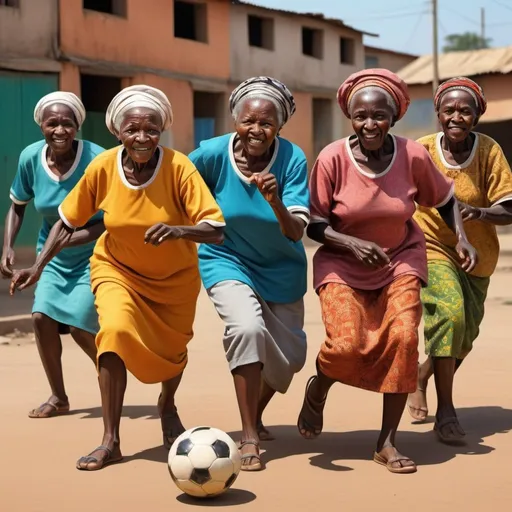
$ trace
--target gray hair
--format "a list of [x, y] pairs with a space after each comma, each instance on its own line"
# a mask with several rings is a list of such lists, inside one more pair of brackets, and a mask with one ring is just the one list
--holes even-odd
[[272, 97], [261, 92], [256, 92], [247, 96], [240, 101], [236, 103], [234, 107], [232, 112], [232, 116], [235, 121], [238, 121], [242, 108], [247, 101], [256, 100], [262, 100], [271, 102], [274, 106], [276, 110], [277, 114], [277, 120], [279, 129], [284, 125], [284, 119], [286, 114], [277, 100]]
[[382, 88], [377, 86], [372, 85], [370, 86], [364, 87], [358, 90], [350, 99], [348, 105], [348, 112], [352, 115], [352, 106], [354, 98], [358, 95], [363, 92], [379, 92], [385, 96], [388, 105], [392, 110], [394, 116], [397, 117], [398, 113], [398, 106], [390, 93], [386, 90]]

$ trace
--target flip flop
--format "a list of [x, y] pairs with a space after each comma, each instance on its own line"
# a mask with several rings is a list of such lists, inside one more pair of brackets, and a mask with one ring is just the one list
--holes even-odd
[[[70, 405], [68, 404], [60, 405], [60, 406], [50, 402], [45, 402], [38, 407], [29, 412], [28, 417], [35, 419], [43, 419], [57, 416], [62, 415], [69, 413], [70, 409]], [[37, 413], [36, 411], [48, 406], [52, 408], [48, 413]]]
[[[119, 462], [124, 458], [121, 456], [113, 459], [112, 451], [108, 448], [106, 446], [100, 445], [88, 455], [80, 458], [77, 462], [76, 469], [83, 471], [96, 471], [102, 469], [108, 465], [113, 464]], [[95, 452], [101, 450], [107, 452], [107, 456], [104, 460], [102, 465], [98, 467], [92, 468], [87, 467], [91, 463], [98, 463], [99, 459], [91, 454]], [[86, 467], [81, 467], [80, 464], [86, 464]]]
[[444, 419], [440, 421], [436, 421], [434, 425], [434, 429], [440, 441], [446, 444], [460, 444], [465, 436], [465, 434], [460, 434], [454, 437], [448, 437], [443, 434], [443, 428], [450, 424], [455, 424], [460, 426], [460, 424], [457, 417], [451, 416]]
[[[309, 389], [314, 380], [318, 378], [315, 374], [307, 381], [303, 403], [303, 404], [297, 423], [297, 427], [301, 436], [305, 439], [310, 440], [317, 438], [321, 433], [323, 429], [323, 407], [325, 403], [325, 400], [316, 403], [309, 398]], [[315, 405], [317, 408], [322, 407], [322, 412], [319, 413], [313, 409]], [[302, 430], [309, 432], [309, 436], [302, 432]]]
[[[241, 468], [242, 471], [260, 471], [264, 468], [261, 460], [261, 456], [259, 454], [241, 454], [241, 459], [242, 463]], [[240, 451], [245, 445], [255, 445], [259, 452], [259, 443], [253, 439], [248, 439], [250, 440], [241, 441], [238, 446]], [[257, 462], [249, 465], [243, 464], [244, 460], [249, 460], [252, 459], [257, 459]]]
[[[412, 466], [404, 466], [400, 463], [403, 461], [413, 461], [409, 458], [404, 456], [400, 456], [389, 459], [387, 459], [378, 453], [374, 452], [373, 460], [378, 464], [385, 466], [391, 473], [400, 474], [407, 474], [416, 473], [417, 469], [416, 463]], [[397, 462], [399, 462], [401, 466], [397, 468], [391, 465]]]

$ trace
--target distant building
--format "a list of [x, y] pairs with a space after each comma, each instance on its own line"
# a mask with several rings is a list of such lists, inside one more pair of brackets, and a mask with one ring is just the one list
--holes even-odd
[[[510, 136], [512, 129], [512, 46], [472, 51], [447, 53], [439, 55], [439, 73], [440, 81], [459, 76], [466, 76], [476, 81], [483, 89], [488, 102], [488, 109], [476, 129], [494, 138], [503, 148], [508, 160], [512, 163], [512, 140]], [[397, 132], [412, 138], [416, 138], [439, 130], [433, 106], [433, 67], [432, 56], [428, 55], [419, 58], [402, 69], [398, 73], [408, 84], [412, 102], [407, 115], [397, 126]]]
[[365, 56], [365, 62], [364, 66], [366, 69], [375, 68], [384, 68], [394, 72], [396, 72], [403, 68], [410, 63], [416, 60], [418, 56], [407, 53], [384, 49], [366, 45], [364, 48]]
[[326, 18], [316, 14], [305, 14], [256, 6], [247, 2], [233, 0], [230, 19], [231, 51], [230, 81], [232, 88], [249, 76], [270, 75], [284, 82], [291, 89], [297, 103], [297, 113], [283, 130], [283, 135], [303, 148], [311, 166], [321, 148], [334, 140], [348, 134], [349, 127], [336, 102], [336, 92], [342, 82], [352, 73], [364, 67], [365, 54], [363, 43], [364, 32], [348, 26], [339, 20]]

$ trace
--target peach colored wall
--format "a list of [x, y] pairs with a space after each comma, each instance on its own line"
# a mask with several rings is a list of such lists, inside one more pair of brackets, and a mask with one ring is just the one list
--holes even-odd
[[186, 154], [194, 149], [193, 114], [193, 90], [189, 82], [175, 80], [149, 74], [140, 74], [133, 77], [126, 85], [145, 84], [155, 87], [163, 91], [168, 97], [172, 105], [174, 121], [173, 125], [169, 131], [170, 138], [163, 133], [162, 144], [176, 149]]
[[370, 48], [365, 47], [365, 57], [368, 56], [376, 57], [378, 60], [378, 67], [387, 69], [393, 72], [396, 72], [400, 70], [410, 63], [418, 58], [414, 56], [401, 55], [383, 50], [377, 50]]
[[207, 0], [207, 24], [208, 44], [176, 38], [173, 34], [173, 2], [169, 0], [127, 0], [127, 18], [82, 9], [82, 0], [60, 0], [61, 39], [61, 48], [64, 54], [95, 60], [122, 63], [168, 70], [181, 73], [207, 77], [229, 78], [229, 23], [230, 3], [226, 0]]
[[299, 146], [304, 152], [307, 158], [309, 168], [311, 168], [316, 157], [313, 153], [313, 130], [312, 107], [312, 95], [308, 93], [294, 92], [294, 96], [296, 103], [296, 112], [289, 122], [282, 130], [281, 135]]
[[78, 67], [74, 64], [67, 62], [63, 62], [61, 68], [59, 86], [60, 90], [71, 92], [75, 93], [76, 95], [81, 96], [80, 72]]

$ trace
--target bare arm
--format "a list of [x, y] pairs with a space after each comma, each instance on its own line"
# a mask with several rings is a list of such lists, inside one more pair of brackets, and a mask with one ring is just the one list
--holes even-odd
[[508, 225], [512, 224], [512, 200], [486, 208], [480, 208], [471, 206], [466, 204], [460, 203], [461, 214], [464, 221], [477, 220], [500, 226]]
[[68, 242], [65, 247], [73, 247], [83, 245], [96, 240], [103, 234], [105, 230], [105, 226], [103, 220], [94, 223], [83, 228], [77, 230], [73, 232]]
[[16, 239], [22, 225], [26, 208], [26, 204], [22, 205], [12, 203], [6, 216], [4, 237], [2, 255], [0, 265], [0, 273], [6, 277], [12, 277], [12, 267], [14, 263], [14, 250], [13, 250]]
[[192, 241], [196, 243], [218, 244], [222, 244], [224, 240], [224, 227], [216, 227], [206, 222], [202, 222], [195, 226], [170, 226], [161, 223], [153, 226], [145, 233], [145, 243], [149, 243], [156, 246], [167, 240], [179, 239], [180, 238]]
[[274, 201], [269, 203], [277, 218], [281, 231], [285, 237], [295, 242], [300, 241], [303, 237], [305, 228], [305, 224], [303, 220], [289, 211], [278, 196]]

